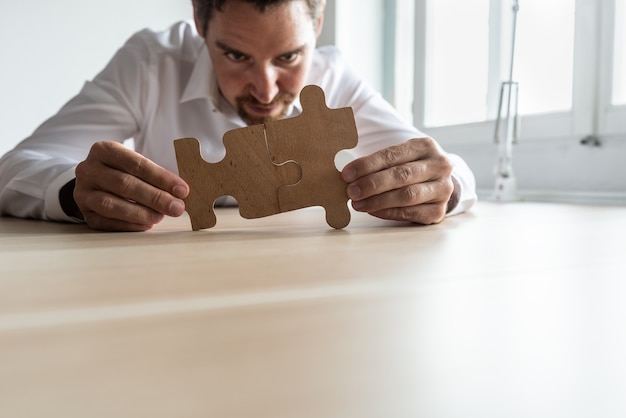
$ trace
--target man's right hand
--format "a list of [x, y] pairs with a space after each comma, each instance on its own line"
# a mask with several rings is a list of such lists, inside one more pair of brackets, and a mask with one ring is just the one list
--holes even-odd
[[189, 193], [189, 186], [178, 176], [119, 143], [106, 141], [94, 143], [85, 161], [81, 162], [76, 169], [76, 182], [73, 196], [84, 220], [91, 228], [110, 231], [143, 231], [148, 230], [161, 221], [165, 215], [177, 217], [183, 214], [185, 207], [183, 200]]

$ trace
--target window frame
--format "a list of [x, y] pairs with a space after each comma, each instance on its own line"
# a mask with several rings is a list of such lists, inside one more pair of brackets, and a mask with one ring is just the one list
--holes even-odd
[[[568, 111], [521, 116], [521, 141], [534, 141], [563, 138], [622, 134], [626, 132], [626, 106], [613, 106], [611, 102], [614, 26], [615, 0], [576, 0], [572, 109]], [[493, 143], [495, 120], [490, 117], [486, 121], [446, 126], [424, 126], [426, 70], [425, 66], [426, 54], [427, 9], [429, 0], [415, 0], [414, 25], [415, 29], [414, 50], [414, 97], [413, 108], [415, 125], [444, 144]], [[489, 115], [495, 115], [494, 106], [498, 104], [494, 97], [498, 92], [502, 80], [500, 60], [501, 48], [500, 32], [503, 25], [502, 18], [507, 16], [502, 10], [508, 6], [500, 0], [490, 0], [490, 50], [496, 53], [490, 53], [489, 70]]]
[[615, 0], [606, 0], [601, 2], [602, 6], [601, 15], [602, 16], [599, 49], [600, 54], [599, 61], [603, 64], [600, 69], [599, 86], [598, 127], [598, 135], [617, 135], [626, 133], [626, 105], [613, 105], [612, 100], [614, 57], [614, 52], [616, 4]]

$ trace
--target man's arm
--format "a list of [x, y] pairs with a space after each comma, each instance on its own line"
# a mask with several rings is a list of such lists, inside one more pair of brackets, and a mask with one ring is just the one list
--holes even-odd
[[[101, 73], [91, 82], [87, 82], [77, 96], [71, 99], [59, 112], [44, 123], [29, 137], [0, 159], [0, 214], [49, 220], [76, 221], [85, 218], [86, 205], [74, 201], [74, 189], [86, 184], [83, 172], [76, 175], [75, 170], [79, 162], [86, 159], [95, 141], [106, 139], [118, 143], [113, 149], [122, 148], [121, 142], [136, 135], [141, 125], [145, 104], [145, 91], [151, 91], [147, 84], [152, 78], [147, 76], [150, 68], [149, 52], [140, 36], [134, 36], [117, 53]], [[99, 170], [90, 170], [96, 177], [106, 174]], [[78, 181], [69, 181], [78, 176]], [[101, 181], [101, 177], [93, 180]]]

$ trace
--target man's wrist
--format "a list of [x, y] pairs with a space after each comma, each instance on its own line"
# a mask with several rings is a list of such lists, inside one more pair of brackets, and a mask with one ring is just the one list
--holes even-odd
[[83, 215], [76, 203], [73, 196], [76, 180], [77, 179], [73, 179], [60, 188], [59, 194], [59, 199], [60, 205], [63, 211], [66, 215], [74, 218], [83, 219]]

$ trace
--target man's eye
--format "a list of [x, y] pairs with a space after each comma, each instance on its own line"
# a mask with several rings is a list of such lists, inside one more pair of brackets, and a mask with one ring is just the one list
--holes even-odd
[[298, 56], [298, 53], [288, 53], [284, 55], [283, 55], [280, 57], [283, 62], [292, 62], [296, 60]]
[[246, 58], [246, 56], [240, 53], [231, 51], [230, 52], [226, 52], [225, 54], [227, 58], [234, 62], [240, 62], [245, 60]]

